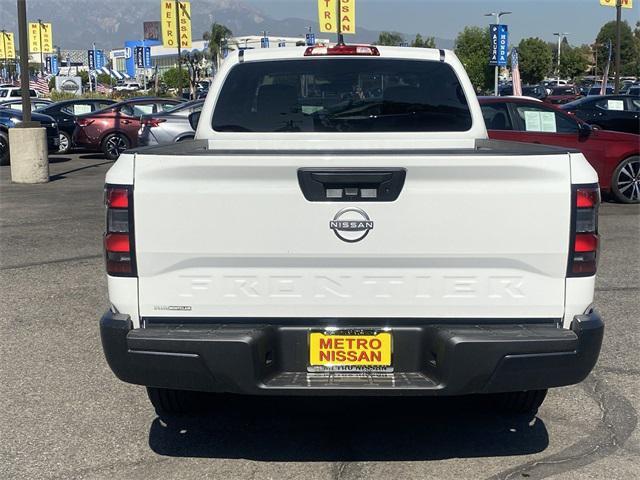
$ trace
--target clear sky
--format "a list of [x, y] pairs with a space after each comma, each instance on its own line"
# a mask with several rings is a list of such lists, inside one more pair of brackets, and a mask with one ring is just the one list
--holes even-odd
[[[600, 6], [599, 0], [514, 0], [506, 1], [484, 0], [356, 0], [356, 24], [366, 28], [376, 30], [391, 30], [410, 34], [421, 33], [428, 36], [453, 39], [465, 25], [486, 25], [490, 19], [483, 17], [484, 13], [500, 10], [514, 12], [504, 18], [509, 27], [513, 40], [517, 42], [524, 37], [536, 36], [549, 41], [554, 41], [553, 32], [570, 32], [569, 40], [571, 44], [593, 43], [602, 24], [615, 19], [615, 8]], [[278, 19], [293, 17], [315, 19], [317, 15], [317, 0], [246, 0], [246, 2], [259, 8], [268, 15]], [[640, 0], [636, 0], [633, 10], [623, 9], [623, 17], [632, 27], [640, 18]]]

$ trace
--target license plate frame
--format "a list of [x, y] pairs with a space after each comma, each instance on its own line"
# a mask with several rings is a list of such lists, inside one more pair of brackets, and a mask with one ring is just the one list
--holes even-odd
[[[394, 373], [393, 362], [393, 336], [391, 330], [387, 328], [326, 328], [324, 329], [313, 329], [308, 332], [307, 339], [307, 373], [342, 374], [348, 374], [361, 375]], [[381, 362], [374, 358], [374, 364], [364, 363], [356, 363], [352, 361], [324, 361], [320, 364], [317, 357], [318, 347], [313, 343], [321, 338], [347, 342], [352, 339], [351, 343], [357, 343], [358, 339], [367, 341], [369, 347], [372, 339], [378, 339], [380, 342]], [[362, 352], [363, 349], [341, 349], [330, 350], [347, 352], [351, 351]], [[366, 349], [370, 354], [376, 350]]]

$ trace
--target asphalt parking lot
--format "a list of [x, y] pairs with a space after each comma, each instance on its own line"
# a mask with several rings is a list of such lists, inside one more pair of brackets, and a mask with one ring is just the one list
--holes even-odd
[[130, 479], [134, 478], [229, 479], [321, 479], [402, 478], [441, 479], [640, 479], [640, 434], [637, 426], [640, 397], [640, 205], [603, 204], [600, 221], [603, 246], [595, 301], [607, 324], [603, 350], [595, 372], [581, 385], [552, 390], [536, 418], [500, 417], [477, 408], [472, 400], [244, 398], [210, 413], [192, 417], [159, 419], [150, 406], [143, 388], [122, 383], [113, 376], [102, 356], [97, 321], [107, 306], [101, 242], [103, 225], [102, 186], [105, 172], [111, 164], [97, 155], [52, 156], [52, 182], [39, 186], [11, 185], [9, 167], [0, 167], [0, 393], [0, 479]]

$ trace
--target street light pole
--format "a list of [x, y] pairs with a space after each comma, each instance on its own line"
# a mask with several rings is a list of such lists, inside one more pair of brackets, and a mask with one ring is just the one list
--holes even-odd
[[563, 38], [569, 35], [569, 33], [567, 32], [557, 32], [553, 34], [557, 36], [558, 36], [558, 40], [557, 61], [557, 84], [559, 87], [560, 81], [560, 75], [561, 43]]
[[[485, 14], [484, 16], [491, 17], [495, 16], [497, 26], [500, 25], [500, 20], [502, 16], [507, 15], [513, 12], [504, 11], [502, 12], [493, 12]], [[495, 67], [494, 90], [494, 95], [498, 97], [499, 89], [499, 68], [500, 68], [497, 64]]]
[[39, 34], [40, 54], [40, 61], [41, 59], [40, 65], [41, 69], [40, 69], [42, 76], [44, 73], [44, 64], [43, 55], [42, 34], [42, 23], [41, 19], [38, 19], [39, 29]]
[[619, 94], [620, 84], [620, 77], [621, 55], [621, 20], [622, 0], [617, 0], [616, 3], [616, 56], [615, 63], [616, 61], [615, 84], [615, 94]]

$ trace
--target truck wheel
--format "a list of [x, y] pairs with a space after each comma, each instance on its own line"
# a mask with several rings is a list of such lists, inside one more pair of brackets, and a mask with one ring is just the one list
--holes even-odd
[[109, 135], [103, 140], [102, 145], [102, 150], [105, 156], [109, 160], [117, 160], [120, 154], [125, 150], [129, 149], [130, 145], [129, 140], [123, 134], [114, 133]]
[[204, 398], [206, 394], [199, 392], [180, 390], [166, 389], [151, 387], [147, 387], [147, 393], [150, 400], [156, 411], [159, 415], [164, 414], [183, 414], [202, 410], [205, 403]]
[[622, 161], [615, 170], [612, 179], [611, 186], [611, 190], [618, 202], [625, 203], [640, 203], [640, 156], [633, 156]]
[[0, 165], [9, 165], [9, 155], [10, 155], [8, 135], [0, 130]]
[[535, 414], [543, 402], [547, 393], [547, 389], [542, 390], [537, 390], [518, 392], [510, 392], [495, 394], [492, 399], [492, 406], [499, 411], [503, 413], [520, 414]]

